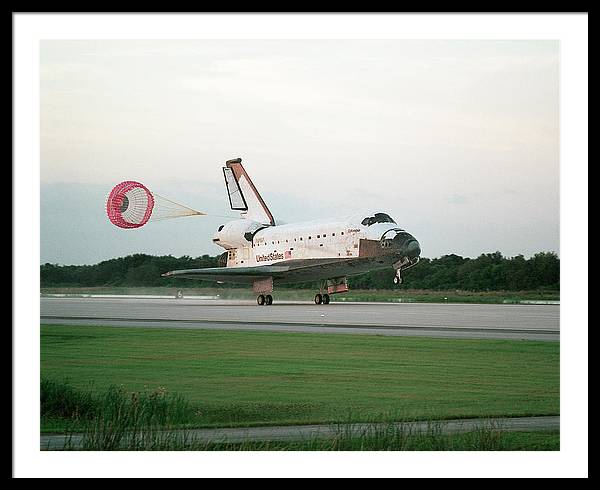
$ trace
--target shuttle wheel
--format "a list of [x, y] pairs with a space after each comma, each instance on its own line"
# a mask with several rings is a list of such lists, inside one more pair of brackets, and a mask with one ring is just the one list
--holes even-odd
[[270, 295], [266, 295], [265, 300], [265, 304], [267, 305], [271, 305], [273, 302], [273, 297]]
[[323, 300], [323, 304], [329, 304], [330, 302], [330, 298], [329, 294], [324, 294], [323, 297], [322, 302]]
[[264, 305], [266, 300], [265, 296], [261, 294], [257, 298], [257, 304], [262, 306], [263, 305]]
[[396, 275], [395, 277], [394, 275], [393, 283], [396, 285], [402, 284], [402, 278], [400, 276]]
[[320, 304], [323, 302], [323, 298], [321, 294], [317, 293], [314, 298], [314, 300], [315, 304], [319, 305]]

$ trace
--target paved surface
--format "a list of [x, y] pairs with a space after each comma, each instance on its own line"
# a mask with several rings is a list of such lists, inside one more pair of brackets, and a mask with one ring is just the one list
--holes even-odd
[[253, 301], [144, 298], [84, 298], [42, 297], [41, 302], [41, 322], [49, 324], [62, 324], [216, 329], [223, 330], [253, 330], [322, 333], [371, 334], [391, 336], [419, 336], [465, 338], [489, 338], [558, 341], [560, 337], [559, 325], [560, 305], [487, 305], [396, 303], [334, 303], [327, 305], [298, 302], [276, 303], [270, 306], [259, 306]]
[[[167, 435], [184, 438], [189, 442], [227, 442], [231, 443], [249, 441], [290, 441], [320, 438], [333, 438], [340, 434], [350, 433], [359, 435], [389, 426], [380, 424], [355, 424], [338, 426], [330, 425], [281, 426], [271, 427], [210, 429], [195, 429], [184, 431], [163, 432]], [[416, 434], [430, 430], [438, 430], [443, 434], [450, 434], [473, 431], [482, 428], [505, 431], [541, 431], [560, 430], [560, 416], [555, 416], [539, 417], [506, 418], [490, 419], [468, 419], [425, 422], [413, 422], [397, 423], [393, 425], [407, 434]], [[75, 449], [82, 447], [83, 438], [81, 434], [73, 434], [69, 436], [61, 434], [41, 434], [40, 439], [40, 450], [60, 450], [65, 448], [68, 442], [70, 448]]]

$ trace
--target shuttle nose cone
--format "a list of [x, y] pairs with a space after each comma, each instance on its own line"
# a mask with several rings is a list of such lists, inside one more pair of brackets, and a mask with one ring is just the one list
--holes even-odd
[[420, 244], [412, 235], [404, 231], [401, 231], [396, 233], [396, 234], [392, 240], [393, 251], [401, 256], [411, 258], [409, 259], [415, 258], [419, 256], [421, 252]]
[[408, 257], [413, 258], [417, 257], [420, 255], [421, 251], [419, 242], [417, 240], [413, 239], [413, 240], [409, 241], [406, 246], [406, 253]]

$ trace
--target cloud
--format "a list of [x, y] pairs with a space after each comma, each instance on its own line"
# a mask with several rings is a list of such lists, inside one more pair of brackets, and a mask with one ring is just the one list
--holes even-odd
[[458, 194], [454, 194], [449, 196], [448, 195], [447, 201], [448, 203], [458, 205], [464, 205], [468, 203], [469, 202], [468, 198], [464, 195]]

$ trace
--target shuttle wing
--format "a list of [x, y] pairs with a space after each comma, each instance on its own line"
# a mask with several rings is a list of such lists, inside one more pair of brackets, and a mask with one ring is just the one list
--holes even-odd
[[290, 267], [284, 266], [264, 265], [266, 266], [246, 267], [223, 267], [196, 269], [176, 270], [162, 274], [163, 277], [168, 277], [205, 280], [212, 281], [239, 283], [252, 283], [254, 280], [266, 277], [272, 277], [287, 272]]
[[170, 277], [234, 283], [252, 283], [256, 280], [267, 277], [271, 277], [280, 283], [312, 281], [323, 277], [324, 273], [330, 277], [345, 276], [349, 268], [356, 273], [368, 272], [370, 263], [374, 258], [342, 258], [338, 259], [303, 259], [287, 261], [280, 265], [267, 265], [248, 267], [222, 267], [198, 269], [175, 270], [161, 275], [165, 277]]

